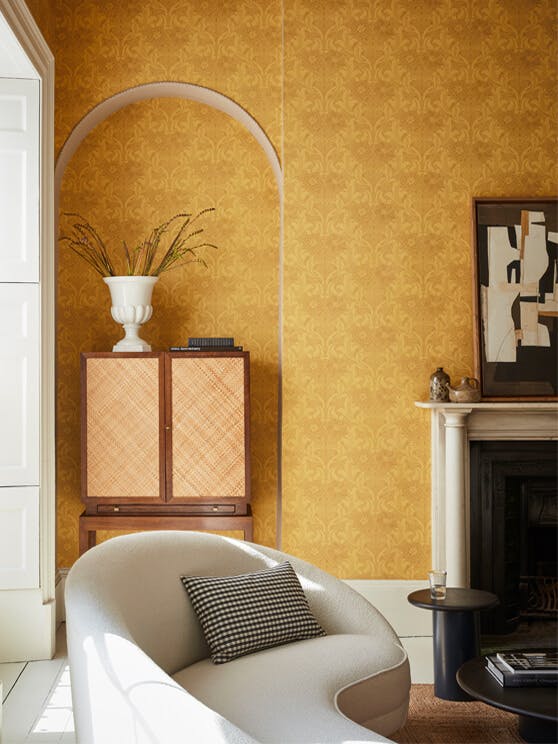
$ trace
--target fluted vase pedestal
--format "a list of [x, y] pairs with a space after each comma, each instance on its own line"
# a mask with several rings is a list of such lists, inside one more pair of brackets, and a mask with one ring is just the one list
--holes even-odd
[[111, 297], [111, 315], [116, 322], [122, 324], [126, 335], [113, 346], [113, 352], [138, 352], [151, 351], [151, 346], [139, 336], [140, 326], [151, 318], [154, 309], [151, 304], [153, 288], [158, 280], [158, 276], [139, 276], [112, 276], [103, 278], [109, 289]]

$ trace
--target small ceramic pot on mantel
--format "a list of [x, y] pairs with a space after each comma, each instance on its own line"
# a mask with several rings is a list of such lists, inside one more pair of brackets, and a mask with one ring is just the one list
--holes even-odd
[[114, 352], [136, 352], [151, 351], [151, 346], [138, 336], [140, 325], [148, 321], [152, 316], [153, 308], [151, 303], [153, 288], [158, 280], [157, 276], [132, 275], [128, 276], [112, 276], [103, 278], [109, 289], [111, 296], [111, 315], [116, 322], [122, 324], [126, 335], [112, 347]]
[[443, 367], [438, 367], [430, 377], [429, 392], [430, 400], [436, 402], [445, 402], [449, 400], [449, 392], [450, 376], [444, 371]]
[[459, 385], [454, 388], [449, 385], [449, 398], [451, 402], [460, 403], [472, 403], [480, 401], [481, 395], [479, 382], [476, 378], [462, 377]]

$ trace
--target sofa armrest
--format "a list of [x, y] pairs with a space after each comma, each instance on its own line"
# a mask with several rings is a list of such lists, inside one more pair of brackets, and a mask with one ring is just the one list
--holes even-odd
[[239, 744], [256, 744], [252, 738], [184, 690], [129, 639], [112, 633], [84, 634], [70, 621], [68, 628], [68, 648], [76, 729], [80, 744], [105, 744], [109, 741], [117, 741], [121, 744], [166, 744], [175, 740], [180, 730], [191, 741]]
[[182, 688], [135, 643], [116, 608], [100, 604], [96, 596], [82, 590], [79, 579], [70, 576], [66, 588], [66, 623], [73, 706], [77, 738], [80, 744], [105, 744], [111, 740], [123, 744], [167, 744], [175, 740], [181, 730], [189, 741], [235, 744], [257, 744], [250, 736], [199, 701]]

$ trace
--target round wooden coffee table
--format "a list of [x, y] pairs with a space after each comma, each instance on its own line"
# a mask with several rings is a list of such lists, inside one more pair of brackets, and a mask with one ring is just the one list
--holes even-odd
[[462, 689], [474, 698], [493, 706], [519, 715], [519, 734], [526, 742], [549, 743], [555, 744], [558, 740], [558, 687], [502, 687], [486, 669], [486, 660], [482, 657], [478, 657], [464, 663], [457, 672], [457, 681]]
[[498, 596], [486, 591], [463, 588], [447, 588], [445, 599], [435, 599], [431, 598], [429, 589], [415, 591], [408, 595], [408, 601], [416, 606], [433, 612], [434, 673], [434, 694], [439, 698], [455, 701], [470, 701], [471, 697], [456, 683], [456, 672], [464, 662], [480, 654], [479, 619], [480, 610], [490, 608], [499, 604]]

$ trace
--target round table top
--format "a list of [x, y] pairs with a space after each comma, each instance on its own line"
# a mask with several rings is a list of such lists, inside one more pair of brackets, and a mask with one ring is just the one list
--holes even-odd
[[415, 591], [408, 595], [408, 601], [412, 604], [419, 607], [435, 611], [473, 611], [492, 608], [499, 604], [498, 596], [488, 591], [464, 588], [450, 588], [446, 589], [446, 597], [443, 599], [435, 599], [430, 596], [430, 589], [419, 590]]
[[488, 704], [514, 713], [552, 721], [558, 720], [558, 687], [502, 687], [486, 668], [486, 660], [482, 657], [477, 657], [466, 662], [457, 672], [457, 681], [461, 688], [471, 696]]

